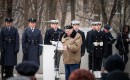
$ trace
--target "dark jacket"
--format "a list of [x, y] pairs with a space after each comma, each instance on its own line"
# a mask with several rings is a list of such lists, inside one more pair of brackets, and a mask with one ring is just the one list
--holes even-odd
[[33, 61], [40, 65], [40, 59], [39, 58], [42, 53], [42, 46], [38, 45], [41, 44], [43, 44], [42, 35], [40, 30], [35, 28], [33, 32], [32, 33], [31, 28], [26, 28], [23, 33], [22, 38], [22, 43], [23, 57], [23, 61]]
[[119, 54], [121, 55], [124, 54], [128, 54], [129, 52], [129, 42], [128, 42], [125, 40], [130, 38], [128, 38], [128, 34], [124, 33], [122, 33], [122, 37], [121, 38], [121, 33], [119, 33], [117, 37], [117, 41], [116, 45], [115, 45], [118, 50], [119, 50]]
[[86, 43], [85, 47], [86, 45], [87, 51], [88, 53], [92, 54], [93, 51], [92, 50], [91, 46], [89, 46], [89, 37], [94, 30], [89, 30], [91, 31], [88, 31], [86, 36], [86, 40], [85, 45]]
[[111, 54], [112, 56], [112, 45], [115, 41], [115, 40], [110, 32], [107, 33], [105, 32], [104, 31], [105, 37], [106, 41], [105, 39], [104, 50], [104, 58], [106, 58], [110, 56]]
[[51, 45], [51, 41], [60, 41], [63, 35], [63, 31], [62, 30], [58, 28], [56, 31], [52, 28], [51, 28], [47, 30], [45, 34], [44, 43], [44, 44]]
[[78, 29], [78, 33], [82, 36], [82, 40], [81, 51], [81, 56], [84, 56], [85, 52], [85, 35], [83, 31], [79, 30]]
[[[92, 32], [89, 37], [89, 41], [88, 39], [89, 43], [88, 44], [91, 49], [93, 49], [93, 52], [91, 53], [94, 53], [95, 58], [96, 57], [103, 57], [104, 51], [104, 50], [105, 36], [103, 31], [98, 32], [98, 30], [97, 32], [96, 30]], [[99, 46], [98, 44], [98, 46], [94, 46], [93, 42], [94, 43], [95, 42], [103, 42], [103, 46]]]
[[17, 64], [17, 54], [19, 50], [19, 37], [18, 30], [16, 28], [12, 27], [11, 26], [9, 31], [7, 27], [3, 27], [1, 30], [1, 59], [4, 65], [7, 66], [13, 66]]

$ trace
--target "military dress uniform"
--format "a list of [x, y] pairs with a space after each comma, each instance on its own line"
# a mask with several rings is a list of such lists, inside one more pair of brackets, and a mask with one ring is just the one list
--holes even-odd
[[[26, 28], [23, 33], [22, 38], [22, 43], [23, 57], [23, 61], [33, 61], [39, 65], [40, 65], [40, 58], [39, 58], [42, 53], [42, 46], [38, 45], [41, 44], [43, 44], [42, 35], [40, 30], [36, 28], [33, 29], [33, 30], [30, 28]], [[30, 17], [29, 22], [36, 22], [36, 19], [31, 18]]]
[[[17, 54], [19, 50], [19, 37], [18, 30], [12, 26], [10, 26], [12, 27], [6, 26], [2, 28], [1, 31], [1, 65], [4, 66], [3, 72], [5, 72], [5, 74], [4, 78], [7, 78], [13, 76], [13, 69], [16, 64], [17, 66]], [[13, 21], [14, 20], [10, 18], [6, 18], [5, 21], [5, 22], [9, 22], [12, 23]]]
[[92, 32], [89, 37], [89, 46], [92, 46], [90, 47], [93, 51], [92, 52], [92, 70], [95, 71], [100, 71], [101, 69], [102, 61], [104, 53], [104, 46], [105, 40], [105, 36], [103, 31], [99, 31], [99, 32], [96, 30]]
[[[76, 32], [78, 32], [82, 37], [82, 43], [83, 41], [81, 48], [81, 57], [84, 56], [85, 52], [85, 36], [84, 32], [78, 29]], [[70, 23], [73, 25], [80, 25], [80, 22], [78, 20], [74, 20]]]
[[[85, 36], [84, 32], [78, 29], [76, 30], [74, 30], [82, 36], [82, 40], [81, 51], [81, 57], [84, 56], [85, 52]], [[72, 26], [77, 25], [75, 26], [80, 26], [80, 22], [78, 20], [74, 20], [71, 22]], [[80, 69], [81, 62], [80, 60], [79, 67]]]
[[[62, 36], [63, 36], [64, 33], [63, 30], [62, 30], [58, 28], [55, 30], [53, 29], [55, 28], [51, 28], [47, 30], [45, 34], [44, 43], [44, 44], [49, 45], [53, 44], [50, 42], [53, 41], [60, 41]], [[51, 24], [58, 24], [60, 22], [57, 20], [50, 20]]]
[[[46, 45], [52, 45], [51, 41], [61, 41], [61, 39], [64, 33], [64, 31], [58, 28], [56, 30], [53, 28], [51, 28], [47, 30], [45, 34], [44, 43]], [[55, 65], [54, 66], [56, 71], [59, 71], [60, 58], [61, 56], [60, 52], [57, 50], [53, 51], [55, 52], [54, 59], [54, 63]], [[57, 20], [50, 20], [51, 24], [57, 24], [60, 22]], [[55, 45], [56, 47], [58, 46], [56, 45]]]
[[51, 28], [47, 30], [45, 34], [44, 43], [44, 44], [51, 45], [52, 44], [51, 41], [57, 41], [61, 39], [61, 36], [60, 36], [63, 31], [62, 30], [58, 28], [56, 31], [52, 28]]
[[89, 44], [89, 40], [88, 42], [90, 34], [95, 30], [90, 30], [92, 31], [88, 31], [86, 37], [86, 44], [87, 52], [89, 53], [88, 56], [88, 64], [89, 70], [92, 70], [92, 50], [91, 46], [87, 45]]
[[93, 46], [91, 45], [89, 45], [89, 38], [92, 33], [93, 35], [93, 31], [95, 31], [95, 27], [97, 24], [97, 22], [95, 21], [93, 21], [91, 22], [92, 30], [88, 31], [86, 37], [86, 43], [85, 41], [86, 45], [86, 46], [88, 54], [88, 64], [89, 70], [92, 70], [92, 58], [93, 50]]

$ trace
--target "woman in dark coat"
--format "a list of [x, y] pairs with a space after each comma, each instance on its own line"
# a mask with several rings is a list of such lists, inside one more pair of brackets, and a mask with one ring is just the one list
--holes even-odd
[[124, 25], [121, 33], [119, 33], [117, 37], [117, 41], [116, 48], [118, 49], [119, 53], [122, 57], [124, 60], [125, 64], [126, 64], [128, 60], [129, 46], [130, 38], [128, 37], [129, 31], [129, 26], [128, 25]]

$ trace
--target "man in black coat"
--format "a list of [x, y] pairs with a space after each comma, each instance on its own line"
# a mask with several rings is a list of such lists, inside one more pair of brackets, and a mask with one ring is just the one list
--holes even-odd
[[14, 27], [13, 26], [13, 19], [11, 18], [6, 18], [5, 21], [5, 28], [4, 26], [1, 30], [1, 65], [4, 66], [3, 72], [5, 72], [5, 74], [4, 79], [5, 79], [9, 77], [13, 76], [13, 70], [15, 65], [17, 65], [17, 54], [19, 51], [19, 37], [18, 30]]
[[[61, 41], [61, 39], [64, 33], [64, 31], [58, 28], [59, 26], [59, 21], [57, 20], [51, 20], [49, 21], [50, 23], [51, 28], [47, 30], [46, 31], [44, 40], [44, 44], [47, 45], [52, 45], [52, 42], [50, 41]], [[54, 62], [56, 71], [59, 71], [59, 66], [60, 62], [61, 52], [60, 54], [58, 50], [53, 51], [55, 52], [54, 58]], [[55, 46], [57, 47], [56, 43]], [[57, 48], [56, 47], [56, 49], [57, 49]]]
[[23, 57], [23, 61], [33, 61], [39, 65], [40, 65], [40, 55], [42, 55], [42, 46], [38, 45], [40, 44], [44, 44], [43, 43], [42, 35], [40, 30], [36, 28], [36, 19], [32, 18], [31, 18], [27, 21], [29, 22], [28, 26], [30, 26], [24, 30], [22, 37], [22, 43]]
[[89, 41], [88, 39], [89, 43], [88, 44], [93, 51], [92, 52], [92, 71], [94, 71], [94, 74], [97, 74], [95, 75], [100, 74], [97, 76], [96, 77], [96, 78], [100, 78], [102, 76], [98, 76], [101, 74], [100, 70], [101, 71], [102, 62], [104, 53], [104, 47], [105, 39], [105, 35], [103, 31], [101, 31], [101, 22], [96, 22], [95, 30], [96, 28], [96, 30], [91, 33], [89, 37]]
[[[84, 56], [85, 52], [85, 35], [83, 31], [79, 30], [80, 24], [81, 23], [77, 20], [73, 20], [71, 23], [75, 31], [79, 33], [82, 37], [82, 41], [81, 50], [81, 57]], [[81, 60], [80, 62], [79, 66], [80, 68]]]
[[47, 45], [51, 45], [52, 44], [51, 41], [60, 41], [63, 34], [63, 30], [62, 30], [57, 27], [59, 27], [59, 23], [58, 25], [59, 21], [57, 20], [50, 20], [50, 26], [52, 27], [47, 30], [46, 31], [44, 40], [44, 44]]
[[86, 37], [85, 43], [87, 43], [85, 45], [87, 49], [88, 54], [89, 52], [88, 57], [88, 64], [89, 70], [92, 70], [92, 53], [93, 53], [91, 48], [92, 47], [87, 44], [89, 44], [89, 40], [88, 42], [90, 34], [94, 31], [95, 31], [95, 27], [96, 23], [93, 21], [92, 23], [91, 21], [92, 29], [93, 30], [88, 31]]
[[117, 39], [114, 39], [114, 38], [110, 32], [111, 26], [107, 24], [104, 26], [104, 28], [103, 32], [105, 33], [105, 37], [106, 41], [104, 46], [105, 46], [104, 50], [105, 48], [104, 52], [105, 50], [104, 54], [104, 57], [105, 59], [109, 57], [111, 54], [112, 56], [112, 45], [115, 41]]

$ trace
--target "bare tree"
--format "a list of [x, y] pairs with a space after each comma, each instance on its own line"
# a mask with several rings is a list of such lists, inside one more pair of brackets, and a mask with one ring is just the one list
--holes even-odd
[[13, 0], [7, 0], [7, 17], [12, 17], [12, 6]]
[[71, 8], [71, 21], [75, 19], [75, 0], [70, 0]]
[[62, 12], [61, 11], [62, 14], [61, 26], [63, 27], [65, 23], [66, 17], [67, 7], [67, 3], [70, 1], [68, 0], [63, 0], [63, 4], [61, 5], [63, 5], [61, 9], [63, 10], [61, 10]]

